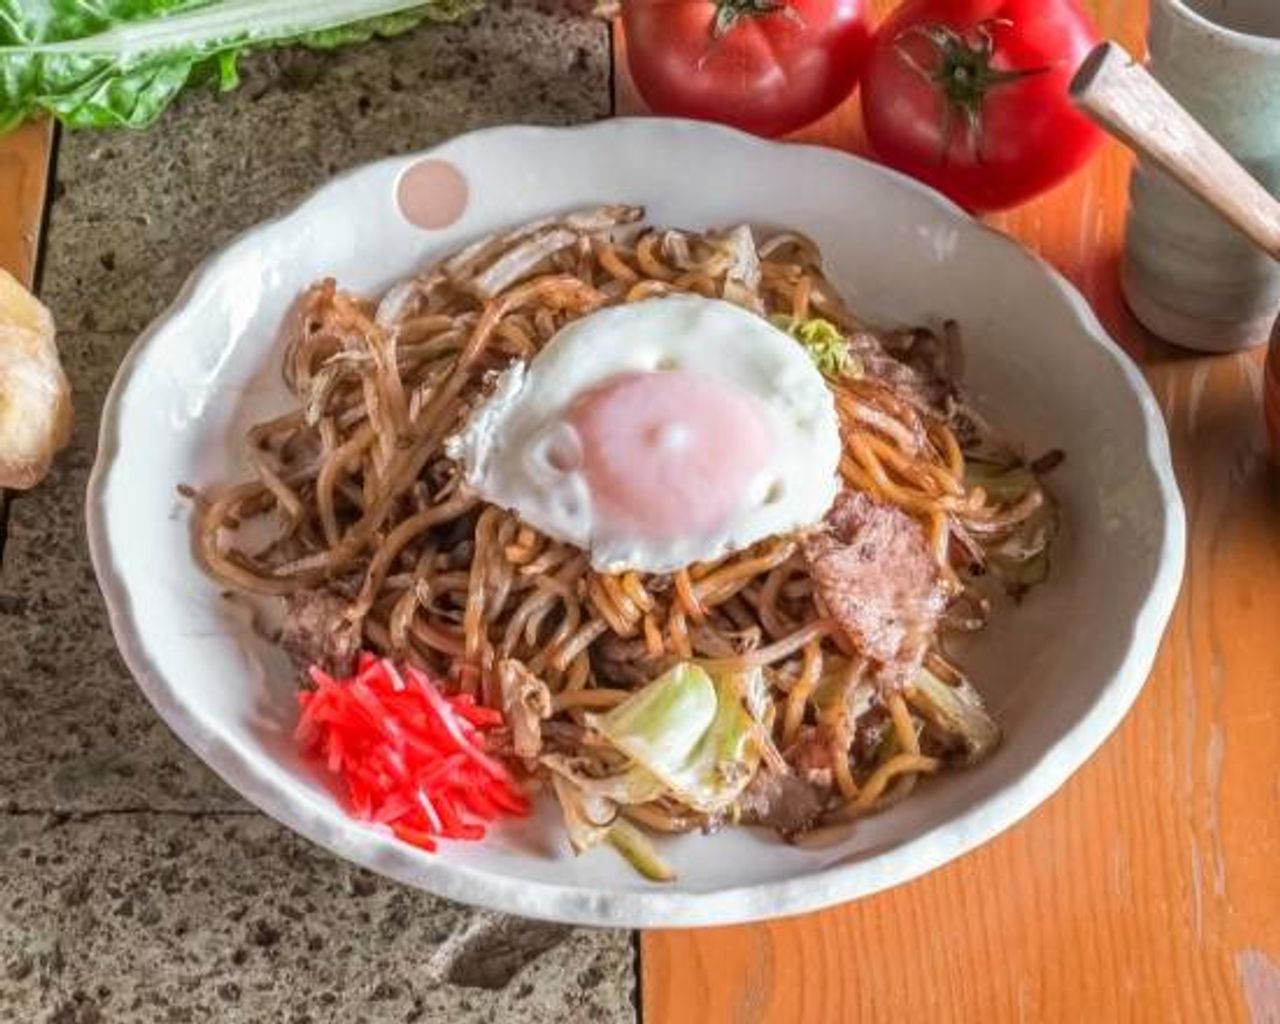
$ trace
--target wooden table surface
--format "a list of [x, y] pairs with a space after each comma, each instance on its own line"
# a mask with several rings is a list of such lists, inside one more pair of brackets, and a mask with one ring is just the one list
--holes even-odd
[[[1184, 587], [1150, 680], [1123, 726], [1063, 789], [1019, 826], [973, 853], [915, 882], [846, 906], [796, 919], [734, 928], [646, 933], [640, 945], [645, 1019], [663, 1024], [830, 1024], [865, 1021], [1280, 1021], [1280, 514], [1280, 493], [1266, 463], [1261, 403], [1262, 353], [1210, 358], [1184, 355], [1158, 341], [1131, 319], [1119, 295], [1118, 276], [1130, 159], [1115, 143], [1082, 174], [1049, 196], [994, 221], [1051, 261], [1082, 290], [1113, 335], [1142, 365], [1166, 416], [1189, 520], [1189, 562]], [[1103, 33], [1142, 53], [1147, 3], [1133, 0], [1087, 0]], [[797, 137], [859, 151], [863, 148], [856, 100]], [[644, 109], [626, 76], [621, 34], [615, 30], [617, 112]]]
[[48, 122], [26, 125], [0, 139], [0, 266], [28, 285], [34, 282], [53, 140], [53, 129]]
[[[1117, 279], [1129, 161], [1114, 144], [1085, 173], [1046, 198], [995, 221], [1050, 260], [1084, 292], [1116, 339], [1143, 365], [1168, 422], [1190, 524], [1189, 571], [1149, 684], [1119, 731], [1057, 795], [1020, 825], [977, 851], [913, 883], [853, 904], [800, 918], [736, 928], [645, 933], [641, 942], [642, 1018], [658, 1024], [993, 1020], [1280, 1021], [1280, 541], [1280, 491], [1267, 467], [1261, 412], [1262, 353], [1212, 358], [1188, 356], [1163, 345], [1134, 322], [1120, 300]], [[31, 126], [0, 140], [0, 264], [29, 281], [34, 274], [52, 132]], [[1104, 32], [1140, 51], [1146, 4], [1129, 0], [1087, 0]], [[862, 147], [855, 102], [799, 136], [858, 151]], [[615, 32], [617, 112], [642, 109], [625, 75], [621, 37]]]
[[[29, 287], [34, 283], [38, 264], [39, 246], [54, 139], [54, 128], [48, 121], [26, 125], [0, 138], [0, 266]], [[9, 493], [0, 487], [0, 552], [2, 552], [9, 505]]]

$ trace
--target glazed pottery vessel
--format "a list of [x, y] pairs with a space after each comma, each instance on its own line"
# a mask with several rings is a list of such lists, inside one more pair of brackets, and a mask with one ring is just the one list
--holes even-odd
[[[1177, 344], [1202, 351], [1227, 352], [1264, 344], [1280, 309], [1280, 266], [1205, 205], [1160, 171], [1141, 164], [1134, 172], [1123, 275], [1124, 293], [1137, 318], [1155, 333]], [[1152, 0], [1149, 45], [1151, 72], [1270, 192], [1280, 195], [1280, 0]]]

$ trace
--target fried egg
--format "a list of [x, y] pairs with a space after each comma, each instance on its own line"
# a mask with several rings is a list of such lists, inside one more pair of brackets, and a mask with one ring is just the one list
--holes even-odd
[[632, 570], [661, 574], [726, 556], [766, 538], [794, 532], [819, 523], [836, 498], [841, 444], [833, 396], [802, 346], [761, 317], [725, 301], [684, 294], [607, 307], [563, 327], [530, 362], [515, 362], [500, 375], [492, 392], [448, 444], [448, 452], [461, 466], [466, 484], [484, 500], [510, 510], [540, 532], [588, 551], [593, 568], [610, 573]]

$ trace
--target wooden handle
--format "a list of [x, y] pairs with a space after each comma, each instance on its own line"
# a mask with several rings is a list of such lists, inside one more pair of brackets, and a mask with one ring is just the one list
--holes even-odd
[[1095, 49], [1082, 65], [1071, 85], [1072, 98], [1083, 111], [1140, 155], [1166, 171], [1276, 259], [1280, 261], [1280, 204], [1209, 134], [1147, 70], [1118, 44], [1107, 42]]

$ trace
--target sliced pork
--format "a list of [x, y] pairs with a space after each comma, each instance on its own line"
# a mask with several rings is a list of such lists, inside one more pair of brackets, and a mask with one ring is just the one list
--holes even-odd
[[853, 489], [841, 493], [826, 520], [826, 529], [805, 539], [802, 547], [820, 598], [860, 653], [878, 664], [881, 683], [898, 686], [909, 680], [919, 666], [946, 602], [940, 571], [931, 552], [924, 528], [902, 510]]
[[305, 674], [313, 664], [335, 677], [346, 678], [354, 672], [356, 657], [361, 645], [361, 628], [346, 615], [350, 603], [338, 596], [317, 590], [301, 590], [285, 597], [285, 617], [279, 642], [299, 671]]

